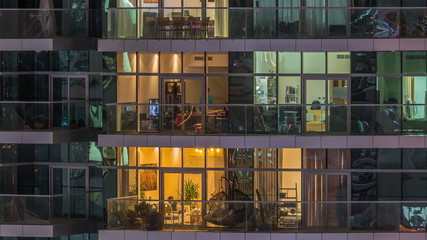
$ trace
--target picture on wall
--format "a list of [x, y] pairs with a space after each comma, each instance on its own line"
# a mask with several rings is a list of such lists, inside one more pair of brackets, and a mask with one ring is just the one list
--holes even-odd
[[[140, 184], [141, 190], [148, 191], [157, 190], [157, 170], [155, 169], [143, 169], [140, 175]], [[157, 164], [153, 163], [154, 164], [144, 164], [140, 165], [144, 168], [149, 167], [157, 167]]]

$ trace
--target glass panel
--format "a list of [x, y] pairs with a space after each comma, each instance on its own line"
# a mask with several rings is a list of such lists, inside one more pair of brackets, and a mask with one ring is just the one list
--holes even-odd
[[138, 65], [139, 63], [138, 70], [141, 73], [158, 73], [159, 71], [159, 55], [158, 53], [144, 52], [139, 52], [138, 55], [139, 60]]
[[136, 72], [137, 53], [135, 52], [121, 52], [117, 53], [117, 72]]
[[379, 92], [379, 103], [382, 104], [399, 104], [401, 103], [402, 95], [402, 82], [400, 77], [378, 77], [377, 82], [377, 89]]
[[[139, 172], [139, 176], [140, 192], [138, 197], [141, 199], [159, 199], [159, 170], [153, 169], [140, 169]], [[154, 163], [150, 164], [144, 164], [140, 166], [142, 167], [157, 167], [158, 165]]]
[[347, 149], [328, 149], [327, 152], [327, 168], [330, 169], [346, 169], [350, 168], [350, 151]]
[[253, 53], [251, 52], [230, 52], [229, 55], [229, 72], [232, 73], [252, 73], [253, 71]]
[[199, 168], [199, 167], [203, 168], [205, 165], [205, 149], [203, 148], [185, 148], [184, 147], [183, 152], [184, 167], [195, 168]]
[[328, 69], [327, 73], [340, 74], [349, 74], [350, 72], [350, 52], [328, 52], [327, 54], [328, 64], [327, 62]]
[[277, 61], [277, 56], [276, 52], [254, 52], [255, 72], [256, 73], [276, 73]]
[[[306, 101], [304, 101], [308, 104], [317, 104], [317, 105], [326, 103], [326, 86], [327, 82], [324, 80], [306, 80]], [[320, 106], [316, 106], [315, 109], [318, 108], [320, 109]]]
[[181, 73], [182, 71], [182, 64], [181, 53], [169, 53], [161, 52], [160, 55], [160, 73]]
[[378, 96], [379, 92], [377, 91], [376, 82], [377, 82], [375, 77], [353, 77], [351, 81], [352, 85], [351, 92], [352, 90], [352, 97], [351, 95], [352, 104], [373, 104], [378, 103]]
[[207, 167], [210, 168], [221, 168], [225, 167], [225, 161], [226, 161], [225, 157], [226, 149], [220, 148], [210, 148], [208, 149], [207, 150]]
[[[191, 174], [185, 173], [184, 176], [184, 200], [202, 200], [202, 174]], [[202, 216], [202, 206], [201, 202], [184, 202], [184, 224], [195, 225], [201, 225], [203, 221]]]
[[427, 159], [427, 149], [414, 149], [408, 148], [410, 149], [402, 149], [402, 168], [405, 169], [426, 169], [427, 167], [427, 162], [424, 160]]
[[229, 61], [228, 57], [228, 53], [223, 53], [210, 52], [206, 53], [206, 72], [209, 73], [228, 73], [228, 61]]
[[327, 103], [334, 104], [347, 104], [347, 80], [329, 80], [328, 83], [328, 88], [329, 102]]
[[136, 102], [137, 98], [136, 93], [136, 76], [118, 76], [117, 81], [117, 102], [120, 103], [129, 103]]
[[311, 74], [318, 73], [326, 73], [326, 65], [325, 52], [303, 52], [303, 73], [313, 73]]
[[351, 52], [351, 72], [354, 73], [375, 73], [377, 72], [377, 68], [376, 63], [377, 63], [376, 58], [376, 52]]
[[86, 192], [86, 169], [70, 169], [70, 193], [82, 193]]
[[52, 91], [53, 97], [53, 101], [67, 101], [69, 96], [68, 93], [68, 78], [52, 78], [52, 83], [53, 87]]
[[395, 73], [400, 74], [401, 72], [401, 52], [377, 52], [377, 73], [382, 73], [391, 74]]
[[426, 73], [426, 52], [403, 52], [403, 57], [402, 55], [403, 63], [403, 73]]
[[304, 149], [303, 152], [303, 168], [306, 169], [324, 169], [328, 166], [326, 166], [327, 161], [326, 150], [324, 149]]
[[85, 100], [87, 99], [86, 94], [86, 78], [70, 78], [70, 100]]
[[207, 78], [207, 101], [205, 101], [209, 104], [223, 104], [228, 103], [228, 77], [226, 76], [210, 76], [208, 77]]
[[278, 59], [279, 57], [278, 62], [279, 66], [278, 69], [279, 73], [301, 73], [301, 52], [279, 52]]
[[301, 78], [297, 76], [293, 77], [279, 77], [278, 86], [278, 103], [281, 104], [300, 104], [301, 102]]
[[[180, 173], [164, 173], [163, 178], [164, 178], [163, 189], [164, 200], [179, 200], [183, 199], [182, 196], [182, 174]], [[169, 202], [165, 202], [165, 213], [173, 213], [176, 211], [181, 211], [182, 213], [182, 207], [180, 203], [172, 201], [167, 201]]]
[[198, 104], [202, 103], [202, 80], [198, 79], [186, 79], [184, 80], [185, 86], [185, 102], [183, 103], [190, 104]]
[[52, 168], [53, 174], [52, 184], [53, 182], [52, 190], [53, 188], [52, 194], [66, 194], [70, 193], [68, 191], [68, 168]]
[[160, 152], [161, 160], [161, 167], [182, 167], [182, 149], [180, 148], [161, 148]]
[[183, 66], [184, 73], [204, 73], [205, 71], [205, 54], [203, 53], [191, 53], [185, 52], [183, 53], [184, 63], [184, 68]]
[[277, 102], [277, 79], [274, 77], [255, 77], [255, 90], [254, 94], [255, 98], [254, 103], [257, 104], [276, 104]]

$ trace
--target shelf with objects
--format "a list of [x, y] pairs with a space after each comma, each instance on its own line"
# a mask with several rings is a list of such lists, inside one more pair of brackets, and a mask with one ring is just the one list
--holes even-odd
[[284, 203], [279, 204], [278, 219], [278, 228], [298, 228], [299, 224], [299, 220], [301, 216], [300, 210], [298, 208], [298, 204], [297, 202], [298, 198], [297, 183], [295, 183], [295, 186], [290, 188], [279, 188], [279, 201], [281, 201]]

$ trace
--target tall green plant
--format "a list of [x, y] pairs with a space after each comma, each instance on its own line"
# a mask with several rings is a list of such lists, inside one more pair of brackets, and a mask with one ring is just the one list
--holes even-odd
[[[196, 183], [194, 183], [191, 179], [187, 179], [184, 183], [184, 200], [189, 201], [196, 199], [198, 199], [200, 195], [200, 185]], [[185, 204], [190, 204], [191, 208], [197, 207], [197, 204], [193, 203], [187, 203]]]

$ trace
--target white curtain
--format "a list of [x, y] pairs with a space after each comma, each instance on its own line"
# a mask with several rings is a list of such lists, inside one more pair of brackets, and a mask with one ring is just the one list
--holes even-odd
[[[228, 10], [226, 9], [215, 9], [215, 14], [214, 31], [214, 35], [218, 37], [228, 37]], [[216, 0], [215, 3], [215, 7], [218, 8], [228, 7], [228, 0]]]

